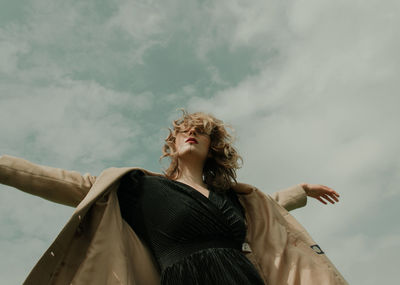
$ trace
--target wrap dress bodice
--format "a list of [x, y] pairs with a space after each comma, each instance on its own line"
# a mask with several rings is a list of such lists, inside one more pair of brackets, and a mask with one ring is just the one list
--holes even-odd
[[122, 179], [117, 193], [122, 216], [137, 234], [149, 247], [159, 267], [161, 278], [161, 284], [220, 284], [250, 284], [259, 285], [264, 284], [256, 269], [240, 250], [246, 235], [246, 227], [243, 209], [239, 202], [235, 192], [231, 189], [225, 193], [220, 193], [211, 190], [208, 198], [195, 189], [188, 185], [159, 176], [150, 176], [139, 170], [134, 170], [125, 175]]

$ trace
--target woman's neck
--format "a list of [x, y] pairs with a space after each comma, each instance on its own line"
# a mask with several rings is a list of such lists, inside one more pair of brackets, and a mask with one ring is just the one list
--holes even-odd
[[188, 164], [183, 161], [179, 161], [179, 165], [180, 173], [179, 177], [175, 180], [189, 184], [192, 184], [200, 186], [207, 188], [207, 186], [203, 181], [203, 164], [196, 163], [192, 160], [190, 164]]

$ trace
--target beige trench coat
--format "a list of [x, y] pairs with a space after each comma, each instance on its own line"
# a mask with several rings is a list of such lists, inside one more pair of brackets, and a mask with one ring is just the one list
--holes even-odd
[[[128, 172], [137, 168], [131, 167], [106, 169], [97, 177], [86, 174], [39, 165], [20, 158], [4, 155], [0, 159], [0, 183], [5, 184], [58, 203], [76, 207], [72, 216], [61, 232], [30, 273], [24, 284], [67, 284], [82, 285], [95, 284], [152, 285], [160, 284], [159, 273], [149, 251], [126, 222], [121, 217], [116, 193], [121, 177]], [[306, 205], [306, 196], [301, 185], [296, 185], [270, 196], [264, 194], [256, 188], [250, 185], [239, 183], [232, 187], [238, 193], [239, 199], [245, 210], [247, 230], [246, 241], [243, 246], [243, 251], [259, 272], [266, 284], [279, 285], [305, 284], [311, 285], [348, 284], [345, 280], [300, 224], [287, 211]], [[148, 175], [160, 175], [145, 170]]]

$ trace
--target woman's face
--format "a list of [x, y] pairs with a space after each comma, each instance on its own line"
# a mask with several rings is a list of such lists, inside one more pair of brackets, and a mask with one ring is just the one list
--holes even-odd
[[197, 128], [191, 126], [181, 129], [176, 135], [175, 146], [178, 153], [178, 157], [182, 157], [180, 158], [191, 156], [196, 159], [203, 161], [205, 161], [209, 153], [210, 146], [211, 140], [209, 135], [204, 132], [201, 128]]

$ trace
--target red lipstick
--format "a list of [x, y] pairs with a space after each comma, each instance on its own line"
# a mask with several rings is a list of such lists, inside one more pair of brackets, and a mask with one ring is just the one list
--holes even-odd
[[194, 143], [198, 144], [197, 140], [195, 138], [191, 137], [188, 138], [188, 140], [187, 138], [185, 142]]

